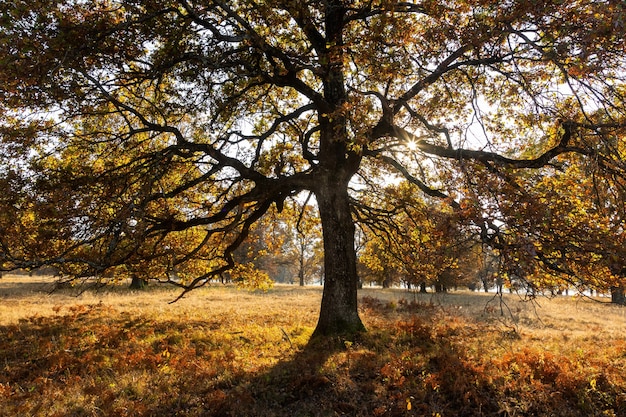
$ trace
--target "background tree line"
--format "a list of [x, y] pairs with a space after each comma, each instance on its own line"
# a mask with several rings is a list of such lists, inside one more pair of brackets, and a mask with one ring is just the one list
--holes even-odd
[[[499, 279], [520, 281], [533, 292], [562, 285], [610, 290], [616, 300], [624, 299], [624, 241], [626, 93], [624, 73], [626, 62], [624, 7], [623, 1], [546, 2], [475, 0], [438, 1], [356, 0], [301, 1], [99, 0], [89, 2], [20, 0], [0, 3], [0, 270], [54, 266], [68, 277], [107, 281], [126, 276], [155, 279], [182, 287], [181, 296], [206, 282], [234, 274], [233, 279], [260, 285], [270, 276], [257, 273], [266, 248], [246, 249], [245, 243], [256, 231], [267, 238], [292, 221], [288, 241], [301, 235], [299, 254], [315, 252], [305, 240], [308, 215], [294, 213], [295, 220], [268, 221], [269, 217], [289, 211], [290, 201], [316, 201], [323, 249], [324, 292], [315, 336], [364, 331], [357, 309], [358, 248], [364, 265], [384, 283], [395, 269], [415, 286], [430, 282], [443, 288], [446, 278], [462, 268], [459, 253], [473, 253], [472, 236], [499, 256]], [[298, 264], [303, 279], [306, 259], [300, 256]], [[357, 229], [366, 237], [362, 244], [355, 241]]]

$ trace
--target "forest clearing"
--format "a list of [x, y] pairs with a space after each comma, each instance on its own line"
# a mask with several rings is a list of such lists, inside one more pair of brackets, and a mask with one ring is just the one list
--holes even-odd
[[[14, 0], [0, 4], [0, 278], [0, 323], [0, 416], [626, 416], [626, 3], [622, 0], [585, 1], [401, 0], [214, 1], [190, 0]], [[530, 294], [559, 294], [573, 289], [605, 298], [559, 297], [524, 300], [518, 295], [445, 290], [495, 287]], [[393, 287], [436, 288], [435, 295], [410, 293]], [[10, 275], [15, 272], [56, 274], [59, 279]]]
[[626, 308], [577, 297], [538, 298], [535, 302], [525, 301], [515, 294], [496, 295], [464, 291], [441, 294], [417, 294], [398, 289], [365, 288], [359, 291], [359, 310], [368, 331], [348, 338], [327, 338], [308, 345], [319, 311], [322, 288], [279, 285], [266, 292], [251, 292], [217, 284], [197, 290], [175, 303], [169, 304], [181, 290], [154, 286], [137, 293], [120, 286], [87, 291], [77, 296], [74, 288], [49, 292], [54, 283], [47, 278], [7, 275], [0, 280], [0, 416], [394, 416], [626, 416]]

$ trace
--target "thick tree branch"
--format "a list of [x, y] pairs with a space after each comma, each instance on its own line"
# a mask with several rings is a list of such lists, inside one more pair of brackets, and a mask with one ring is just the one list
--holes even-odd
[[492, 163], [507, 167], [516, 168], [539, 168], [548, 165], [551, 160], [560, 154], [571, 153], [576, 153], [586, 155], [590, 155], [591, 151], [580, 147], [568, 146], [572, 133], [573, 124], [568, 122], [562, 123], [564, 131], [558, 144], [535, 158], [531, 159], [516, 159], [507, 157], [497, 153], [479, 150], [473, 150], [458, 148], [456, 149], [437, 145], [430, 143], [425, 140], [398, 126], [394, 126], [389, 129], [389, 134], [401, 140], [408, 141], [414, 141], [418, 149], [426, 154], [460, 161], [463, 160], [472, 160], [484, 163]]
[[396, 170], [406, 179], [411, 183], [415, 185], [423, 192], [427, 195], [437, 198], [445, 200], [454, 208], [457, 209], [460, 207], [458, 203], [452, 199], [446, 194], [438, 190], [431, 188], [414, 176], [410, 174], [407, 168], [402, 164], [392, 157], [371, 151], [366, 151], [366, 155], [379, 158], [386, 163], [391, 166]]

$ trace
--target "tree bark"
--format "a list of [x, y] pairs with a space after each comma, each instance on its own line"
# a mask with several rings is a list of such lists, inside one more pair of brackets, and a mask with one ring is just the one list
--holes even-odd
[[626, 292], [624, 287], [613, 286], [610, 290], [611, 290], [611, 299], [612, 303], [622, 305], [626, 305]]
[[132, 289], [136, 289], [138, 290], [143, 289], [147, 287], [147, 282], [146, 280], [141, 278], [135, 274], [133, 274], [131, 278], [132, 278], [131, 283], [129, 288]]
[[347, 183], [336, 180], [331, 180], [319, 187], [316, 194], [323, 231], [324, 253], [324, 268], [325, 272], [324, 287], [319, 318], [313, 337], [332, 335], [351, 334], [366, 330], [358, 314], [357, 303], [357, 289], [358, 283], [356, 255], [354, 238], [355, 228], [351, 213], [347, 188]]
[[326, 46], [321, 55], [323, 78], [323, 96], [328, 110], [319, 115], [320, 129], [319, 161], [316, 182], [313, 186], [318, 205], [323, 234], [324, 252], [324, 287], [319, 318], [313, 337], [334, 335], [353, 334], [365, 330], [358, 313], [357, 304], [357, 262], [354, 237], [355, 227], [351, 212], [348, 190], [348, 183], [360, 165], [361, 158], [360, 154], [349, 150], [348, 121], [342, 109], [343, 104], [347, 102], [347, 92], [345, 88], [343, 34], [347, 9], [342, 0], [329, 0], [324, 25], [325, 23]]
[[299, 281], [299, 286], [303, 286], [305, 285], [304, 274], [304, 262], [305, 264], [304, 254], [305, 248], [301, 247], [299, 258], [299, 269], [298, 273]]

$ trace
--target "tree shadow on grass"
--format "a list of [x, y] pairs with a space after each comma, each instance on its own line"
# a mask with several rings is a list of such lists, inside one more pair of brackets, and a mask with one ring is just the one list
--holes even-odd
[[[455, 369], [453, 376], [449, 371], [439, 372], [435, 369], [442, 365], [438, 359], [424, 363], [422, 371], [413, 376], [414, 364], [402, 364], [403, 360], [395, 358], [388, 362], [370, 352], [350, 351], [351, 347], [344, 350], [338, 349], [321, 353], [313, 349], [306, 349], [288, 362], [282, 362], [267, 372], [235, 390], [219, 407], [206, 409], [206, 415], [273, 416], [277, 417], [298, 416], [374, 416], [441, 415], [476, 416], [499, 415], [491, 390], [483, 386], [463, 397], [455, 386], [455, 377], [470, 371], [457, 360], [450, 358], [443, 359], [446, 368]], [[477, 379], [470, 375], [463, 375], [459, 379]], [[480, 391], [480, 398], [475, 397], [476, 391]], [[421, 362], [421, 358], [416, 358], [416, 363]]]
[[280, 362], [266, 371], [252, 377], [233, 389], [226, 395], [218, 395], [215, 401], [208, 403], [204, 413], [211, 416], [225, 415], [238, 416], [314, 416], [354, 415], [353, 398], [342, 398], [342, 383], [339, 374], [350, 370], [340, 369], [341, 364], [328, 364], [330, 360], [342, 351], [337, 340], [332, 341], [319, 341], [308, 345], [288, 360]]
[[[490, 351], [502, 351], [494, 347], [513, 343], [508, 332], [491, 332], [484, 326], [452, 318], [447, 322], [433, 324], [437, 319], [427, 315], [412, 314], [398, 320], [388, 320], [388, 327], [372, 329], [367, 333], [348, 339], [341, 338], [314, 340], [288, 360], [280, 362], [266, 371], [247, 376], [241, 384], [215, 397], [206, 404], [200, 415], [213, 416], [266, 416], [271, 417], [304, 416], [480, 416], [484, 417], [539, 416], [579, 417], [593, 415], [626, 415], [626, 398], [623, 394], [623, 385], [609, 382], [609, 377], [602, 377], [602, 389], [589, 390], [589, 376], [581, 375], [579, 369], [567, 367], [568, 359], [527, 347], [516, 354], [509, 353], [500, 358], [488, 356]], [[621, 381], [621, 376], [614, 375], [616, 381]], [[482, 349], [484, 356], [476, 353]]]
[[228, 392], [214, 396], [215, 401], [207, 403], [202, 415], [211, 416], [271, 416], [275, 417], [300, 416], [402, 416], [413, 415], [502, 416], [501, 409], [497, 402], [497, 393], [482, 374], [462, 359], [449, 342], [436, 336], [426, 321], [413, 320], [393, 329], [380, 329], [348, 338], [330, 338], [313, 340], [289, 360], [280, 362], [266, 371], [252, 377]]
[[594, 376], [592, 391], [587, 377], [561, 367], [562, 359], [539, 351], [525, 350], [506, 359], [491, 358], [504, 369], [490, 369], [485, 360], [464, 351], [486, 337], [485, 329], [453, 320], [435, 325], [430, 313], [380, 321], [386, 326], [372, 326], [370, 332], [349, 338], [316, 339], [301, 348], [276, 338], [277, 333], [249, 334], [234, 330], [225, 317], [200, 320], [164, 320], [128, 314], [97, 304], [71, 307], [55, 317], [34, 317], [18, 324], [0, 327], [0, 394], [7, 400], [0, 402], [0, 415], [65, 416], [262, 416], [267, 417], [320, 416], [525, 416], [587, 416], [613, 410], [617, 416], [626, 411], [626, 398], [619, 397], [620, 388], [607, 377]]
[[[85, 416], [89, 415], [180, 416], [337, 416], [406, 415], [409, 407], [416, 413], [419, 404], [409, 406], [409, 401], [424, 401], [425, 395], [418, 399], [418, 386], [411, 376], [429, 364], [418, 354], [436, 346], [428, 337], [423, 340], [422, 327], [402, 339], [388, 332], [372, 332], [349, 338], [332, 338], [313, 340], [303, 347], [289, 346], [285, 340], [269, 354], [275, 357], [286, 355], [283, 361], [270, 360], [268, 366], [255, 366], [276, 341], [268, 341], [266, 335], [240, 334], [225, 323], [215, 320], [158, 320], [148, 317], [136, 317], [99, 304], [73, 306], [52, 317], [34, 317], [14, 325], [0, 326], [0, 362], [4, 367], [0, 380], [0, 390], [8, 399], [0, 408], [0, 415]], [[396, 358], [397, 348], [389, 349], [395, 343], [405, 344], [412, 356], [408, 359]]]
[[[50, 317], [35, 316], [11, 325], [0, 326], [0, 395], [8, 399], [0, 405], [0, 415], [66, 416], [109, 415], [157, 416], [284, 415], [326, 415], [315, 413], [316, 404], [323, 401], [323, 394], [334, 383], [320, 371], [326, 361], [338, 349], [331, 344], [310, 345], [266, 371], [261, 368], [246, 369], [244, 362], [253, 362], [263, 355], [263, 335], [250, 339], [217, 319], [199, 320], [162, 320], [151, 317], [137, 317], [99, 304], [71, 306]], [[280, 349], [271, 354], [280, 354]]]

